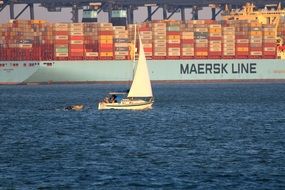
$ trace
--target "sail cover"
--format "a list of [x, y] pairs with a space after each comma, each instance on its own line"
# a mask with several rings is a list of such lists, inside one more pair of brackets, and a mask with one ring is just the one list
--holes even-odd
[[148, 70], [146, 59], [142, 42], [140, 36], [139, 37], [140, 48], [138, 62], [136, 68], [133, 81], [129, 92], [128, 97], [153, 97], [151, 84], [150, 80]]

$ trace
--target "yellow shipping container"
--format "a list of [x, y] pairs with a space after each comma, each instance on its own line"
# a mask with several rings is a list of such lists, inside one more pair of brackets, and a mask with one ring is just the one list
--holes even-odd
[[271, 36], [275, 37], [276, 32], [274, 31], [263, 31], [263, 35], [264, 37]]
[[167, 38], [169, 40], [180, 40], [181, 38], [181, 36], [179, 35], [168, 35]]
[[208, 52], [206, 51], [200, 51], [202, 52], [199, 51], [194, 53], [197, 55], [195, 56], [208, 56]]
[[100, 52], [100, 54], [99, 55], [103, 57], [109, 56], [108, 57], [115, 55], [113, 53], [113, 52]]
[[113, 40], [103, 40], [105, 39], [101, 40], [100, 39], [98, 40], [100, 44], [113, 44]]
[[43, 20], [31, 20], [31, 23], [34, 24], [44, 24], [48, 22], [44, 20]]
[[113, 35], [99, 35], [99, 38], [97, 39], [102, 40], [113, 40]]
[[221, 28], [210, 28], [209, 32], [211, 33], [209, 34], [213, 33], [217, 33], [221, 34], [222, 32]]
[[250, 35], [253, 36], [262, 36], [262, 31], [250, 31]]
[[249, 50], [249, 48], [247, 47], [239, 47], [238, 46], [237, 51], [244, 52], [250, 51]]

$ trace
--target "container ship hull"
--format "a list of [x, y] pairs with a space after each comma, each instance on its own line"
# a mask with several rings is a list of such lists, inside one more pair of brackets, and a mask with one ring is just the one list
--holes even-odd
[[[151, 80], [159, 82], [210, 82], [249, 81], [285, 81], [285, 61], [276, 59], [228, 59], [217, 60], [202, 59], [198, 60], [148, 60], [149, 71]], [[129, 82], [132, 78], [134, 64], [132, 61], [122, 60], [87, 61], [82, 61], [16, 61], [12, 62], [8, 61], [0, 61], [0, 84], [18, 84], [41, 83], [82, 83], [95, 82], [99, 83], [108, 82]]]

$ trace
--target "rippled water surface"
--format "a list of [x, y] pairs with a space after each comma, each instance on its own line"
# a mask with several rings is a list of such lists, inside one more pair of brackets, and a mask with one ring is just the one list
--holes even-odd
[[[0, 86], [0, 189], [146, 189], [150, 188], [173, 189], [285, 189], [285, 84], [154, 84], [155, 103], [152, 110], [144, 111], [97, 111], [97, 103], [108, 91], [122, 89], [125, 85], [51, 85], [29, 86]], [[87, 105], [83, 111], [63, 111], [64, 106], [80, 103]]]

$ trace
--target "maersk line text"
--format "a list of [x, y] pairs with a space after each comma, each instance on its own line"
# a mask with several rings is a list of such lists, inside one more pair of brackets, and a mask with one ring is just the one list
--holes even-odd
[[208, 63], [203, 63], [199, 64], [180, 64], [180, 74], [226, 74], [230, 73], [235, 74], [253, 74], [257, 73], [256, 68], [256, 63], [245, 63], [231, 64], [225, 63], [227, 64], [221, 63], [212, 63], [214, 64]]

